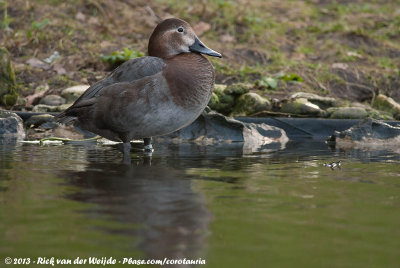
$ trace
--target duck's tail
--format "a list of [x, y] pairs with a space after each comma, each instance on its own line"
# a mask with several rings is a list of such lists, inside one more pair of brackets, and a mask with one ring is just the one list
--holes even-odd
[[63, 112], [62, 112], [56, 116], [55, 117], [55, 121], [61, 124], [68, 125], [69, 125], [76, 121], [77, 119], [77, 117], [75, 116], [71, 116], [66, 113], [66, 111], [65, 111]]

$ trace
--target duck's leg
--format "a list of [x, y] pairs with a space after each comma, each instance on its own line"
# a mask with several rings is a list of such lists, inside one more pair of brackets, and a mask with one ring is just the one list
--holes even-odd
[[130, 141], [126, 142], [124, 142], [123, 145], [123, 162], [126, 163], [130, 164], [131, 162], [131, 158], [130, 154], [131, 146]]
[[153, 152], [153, 148], [151, 142], [152, 138], [150, 137], [151, 138], [146, 138], [142, 139], [144, 140], [144, 151], [147, 152], [151, 152], [149, 153]]

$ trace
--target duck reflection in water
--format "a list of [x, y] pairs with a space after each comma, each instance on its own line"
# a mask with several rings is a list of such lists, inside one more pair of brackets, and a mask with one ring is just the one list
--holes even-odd
[[[76, 172], [67, 171], [61, 175], [72, 185], [81, 188], [82, 190], [67, 197], [77, 201], [97, 204], [91, 210], [83, 212], [98, 218], [107, 218], [111, 215], [114, 220], [121, 223], [138, 226], [138, 228], [120, 231], [125, 235], [132, 236], [132, 251], [142, 250], [148, 259], [179, 258], [185, 258], [189, 259], [204, 258], [202, 254], [211, 219], [211, 214], [206, 208], [203, 196], [192, 189], [192, 180], [186, 175], [184, 171], [154, 164], [150, 167], [143, 166], [149, 163], [150, 159], [146, 157], [131, 165], [104, 163], [90, 163], [84, 171]], [[139, 240], [139, 244], [134, 243]]]

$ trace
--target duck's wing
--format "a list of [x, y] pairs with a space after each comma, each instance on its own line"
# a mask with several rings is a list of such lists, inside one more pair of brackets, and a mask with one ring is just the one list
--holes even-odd
[[95, 101], [95, 97], [101, 94], [102, 90], [111, 85], [122, 82], [131, 82], [155, 75], [161, 72], [165, 64], [162, 58], [148, 56], [133, 59], [124, 63], [117, 68], [105, 78], [91, 86], [77, 99], [73, 105], [63, 112], [56, 116], [56, 121], [65, 124], [75, 120], [77, 109], [92, 105]]
[[164, 61], [161, 58], [148, 56], [147, 57], [143, 57], [132, 59], [124, 63], [117, 68], [105, 78], [88, 88], [80, 97], [76, 102], [76, 103], [82, 100], [89, 99], [95, 96], [104, 88], [110, 85], [121, 82], [130, 82], [141, 79], [145, 77], [154, 75], [162, 71], [163, 66], [165, 65]]

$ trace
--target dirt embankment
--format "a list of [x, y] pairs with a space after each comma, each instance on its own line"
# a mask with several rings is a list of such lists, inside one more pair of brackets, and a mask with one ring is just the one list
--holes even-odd
[[[148, 37], [159, 20], [168, 17], [178, 17], [189, 21], [206, 44], [224, 55], [223, 59], [213, 60], [217, 74], [217, 83], [228, 84], [243, 82], [255, 85], [254, 90], [264, 97], [283, 99], [297, 91], [309, 92], [343, 99], [355, 102], [369, 102], [380, 92], [400, 102], [400, 6], [398, 1], [338, 1], [334, 4], [324, 0], [302, 1], [200, 1], [186, 2], [174, 0], [160, 1], [125, 1], [110, 0], [40, 1], [11, 0], [0, 2], [1, 25], [0, 36], [0, 46], [7, 49], [15, 74], [15, 83], [9, 79], [7, 85], [14, 84], [20, 99], [12, 109], [31, 109], [44, 95], [59, 94], [64, 88], [78, 84], [87, 84], [102, 78], [118, 60], [147, 52]], [[32, 103], [25, 103], [22, 98], [38, 94]], [[125, 52], [114, 54], [126, 48]]]

